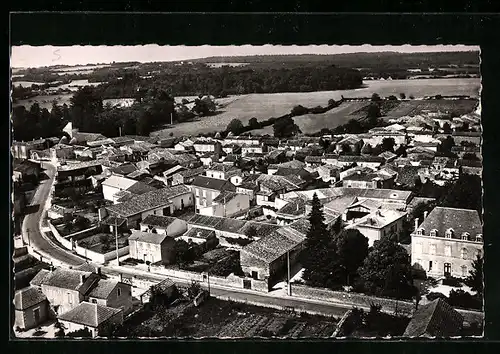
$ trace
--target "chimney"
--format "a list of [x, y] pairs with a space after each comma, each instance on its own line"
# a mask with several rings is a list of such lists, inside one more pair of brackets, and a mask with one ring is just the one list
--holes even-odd
[[418, 228], [419, 218], [415, 218], [415, 232]]
[[201, 237], [201, 233], [199, 230], [197, 233], [197, 238], [200, 238]]
[[80, 284], [83, 284], [84, 283], [86, 279], [84, 274], [81, 274], [80, 277]]
[[428, 212], [429, 211], [424, 211], [423, 216], [424, 221], [427, 217], [428, 213]]
[[120, 282], [123, 282], [123, 274], [121, 273], [119, 274], [120, 278]]
[[101, 270], [101, 268], [96, 266], [96, 275], [97, 273], [100, 277], [102, 275]]

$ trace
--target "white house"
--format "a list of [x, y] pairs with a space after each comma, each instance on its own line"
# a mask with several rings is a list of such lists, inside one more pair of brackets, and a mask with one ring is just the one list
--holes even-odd
[[101, 183], [104, 199], [110, 201], [116, 202], [115, 194], [119, 192], [123, 191], [128, 189], [138, 181], [131, 179], [114, 175], [112, 175], [107, 178]]

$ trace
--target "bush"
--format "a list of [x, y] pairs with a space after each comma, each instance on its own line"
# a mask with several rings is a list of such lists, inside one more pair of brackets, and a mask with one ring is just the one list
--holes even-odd
[[252, 240], [245, 238], [240, 238], [242, 237], [236, 238], [227, 237], [226, 240], [228, 243], [232, 244], [236, 244], [243, 247], [247, 245], [252, 242]]
[[448, 302], [451, 306], [464, 308], [482, 310], [482, 298], [479, 296], [474, 296], [467, 292], [461, 289], [456, 290], [452, 290], [449, 295]]
[[82, 329], [67, 333], [66, 335], [67, 337], [78, 338], [89, 338], [93, 336], [88, 328], [83, 328], [85, 329]]
[[443, 285], [446, 285], [454, 287], [462, 287], [462, 281], [461, 279], [450, 276], [445, 278], [444, 278], [442, 282]]
[[309, 113], [309, 109], [300, 105], [298, 105], [294, 107], [293, 108], [291, 111], [291, 115], [296, 116], [304, 115], [305, 114]]
[[439, 298], [444, 299], [442, 300], [447, 300], [446, 294], [445, 296], [444, 294], [437, 292], [431, 292], [425, 296], [430, 301], [432, 301]]

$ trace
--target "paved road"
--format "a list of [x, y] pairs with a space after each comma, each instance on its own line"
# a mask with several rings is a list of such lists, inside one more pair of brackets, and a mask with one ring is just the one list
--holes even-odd
[[50, 240], [48, 236], [42, 233], [39, 228], [45, 204], [50, 195], [51, 188], [55, 177], [56, 169], [54, 165], [44, 162], [43, 165], [46, 174], [49, 178], [41, 181], [34, 195], [30, 205], [38, 210], [25, 215], [22, 226], [22, 233], [24, 241], [37, 251], [44, 256], [48, 256], [53, 260], [72, 266], [83, 264], [84, 260], [71, 252], [57, 245], [54, 240]]

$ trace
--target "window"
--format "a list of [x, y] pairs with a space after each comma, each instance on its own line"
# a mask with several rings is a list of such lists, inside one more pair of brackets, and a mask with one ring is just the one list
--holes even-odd
[[429, 261], [428, 268], [429, 271], [431, 271], [433, 266], [433, 261]]
[[120, 297], [122, 292], [121, 293], [121, 288], [118, 287], [117, 290], [117, 296]]
[[453, 232], [454, 232], [453, 229], [452, 230], [451, 228], [447, 230], [445, 234], [445, 237], [448, 238], [452, 238]]
[[465, 232], [463, 234], [462, 232], [461, 239], [464, 240], [468, 240], [470, 235], [469, 233]]
[[462, 248], [461, 251], [461, 258], [465, 260], [466, 259], [467, 259], [468, 254], [468, 250], [466, 248]]
[[451, 257], [451, 247], [450, 245], [446, 245], [445, 248], [445, 256]]
[[438, 233], [436, 229], [434, 229], [430, 231], [430, 236], [437, 237]]
[[237, 202], [237, 208], [240, 208], [240, 204], [241, 203]]
[[422, 243], [416, 243], [415, 246], [415, 252], [418, 254], [422, 254]]
[[468, 273], [468, 269], [466, 265], [464, 265], [461, 267], [462, 277], [467, 277]]
[[420, 228], [421, 229], [417, 229], [417, 235], [425, 235], [424, 229]]
[[69, 304], [72, 304], [73, 302], [72, 295], [71, 293], [67, 293], [67, 300]]
[[199, 189], [197, 188], [196, 187], [195, 192], [196, 196], [199, 196]]
[[203, 200], [202, 204], [205, 208], [207, 205], [207, 201], [205, 200]]
[[436, 253], [436, 246], [435, 244], [431, 244], [430, 247], [429, 252], [431, 255], [435, 255]]
[[92, 299], [92, 303], [97, 304], [97, 299]]
[[206, 190], [202, 190], [202, 196], [206, 198]]
[[475, 239], [477, 243], [478, 242], [482, 242], [483, 238], [482, 239], [482, 234], [477, 234]]

